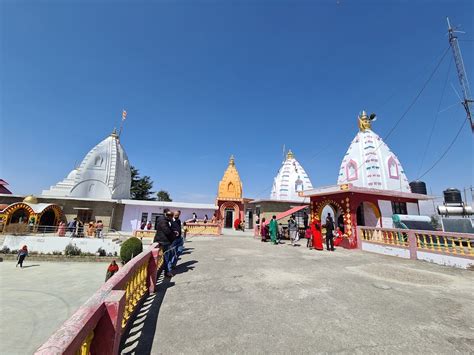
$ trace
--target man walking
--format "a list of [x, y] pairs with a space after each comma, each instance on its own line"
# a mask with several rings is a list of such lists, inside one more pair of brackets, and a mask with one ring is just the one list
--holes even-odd
[[288, 222], [288, 228], [291, 242], [293, 246], [296, 246], [296, 243], [299, 239], [299, 235], [298, 226], [294, 215], [291, 215], [291, 216]]
[[175, 238], [175, 234], [171, 228], [171, 222], [172, 214], [169, 209], [164, 209], [164, 215], [157, 218], [155, 227], [156, 231], [154, 241], [159, 243], [164, 256], [164, 260], [165, 276], [169, 277], [173, 277], [175, 275], [171, 272], [170, 263], [170, 257], [171, 259], [170, 250], [171, 244]]
[[326, 246], [328, 251], [334, 251], [334, 237], [333, 233], [334, 229], [334, 222], [332, 217], [330, 213], [328, 213], [326, 220], [325, 226], [326, 230]]
[[278, 224], [276, 220], [276, 215], [273, 215], [273, 216], [269, 224], [269, 229], [271, 241], [274, 245], [278, 244], [277, 241], [278, 228]]

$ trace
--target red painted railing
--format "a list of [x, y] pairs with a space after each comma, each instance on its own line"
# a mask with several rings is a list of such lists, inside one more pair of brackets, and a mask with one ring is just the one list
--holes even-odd
[[154, 293], [158, 271], [164, 262], [157, 242], [148, 249], [139, 254], [124, 266], [114, 275], [83, 305], [37, 350], [36, 354], [48, 355], [55, 354], [117, 354], [119, 350], [120, 340], [123, 333], [127, 326], [128, 322], [138, 308], [141, 301], [150, 293]]

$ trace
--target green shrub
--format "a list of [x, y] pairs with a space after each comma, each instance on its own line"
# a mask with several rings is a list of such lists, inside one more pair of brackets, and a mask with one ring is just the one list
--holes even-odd
[[9, 254], [10, 252], [10, 248], [9, 248], [6, 246], [4, 246], [2, 250], [0, 252], [4, 254]]
[[129, 261], [135, 256], [139, 254], [143, 251], [143, 247], [142, 243], [138, 238], [134, 237], [132, 237], [123, 242], [121, 246], [120, 253], [121, 260], [125, 263]]
[[65, 252], [64, 252], [66, 256], [77, 256], [81, 254], [81, 249], [74, 245], [70, 244], [68, 244], [65, 249]]
[[104, 250], [106, 249], [100, 248], [99, 248], [97, 252], [99, 256], [101, 256], [102, 257], [107, 255], [106, 251]]

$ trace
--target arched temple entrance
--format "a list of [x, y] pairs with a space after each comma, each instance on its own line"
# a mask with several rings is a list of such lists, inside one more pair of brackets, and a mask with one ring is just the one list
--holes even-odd
[[223, 227], [226, 228], [233, 228], [233, 224], [235, 220], [235, 219], [240, 218], [240, 209], [237, 203], [229, 201], [222, 203], [219, 209], [220, 214], [220, 218], [223, 222]]
[[317, 218], [323, 225], [329, 212], [332, 217], [336, 226], [339, 226], [344, 233], [344, 211], [341, 205], [337, 202], [333, 200], [327, 199], [319, 203], [314, 207], [312, 215], [312, 219]]

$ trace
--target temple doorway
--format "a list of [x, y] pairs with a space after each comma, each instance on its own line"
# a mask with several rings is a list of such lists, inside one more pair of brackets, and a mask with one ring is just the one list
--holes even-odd
[[9, 222], [10, 224], [19, 223], [28, 223], [29, 213], [30, 212], [26, 209], [24, 208], [20, 208], [13, 212]]
[[357, 208], [356, 214], [357, 220], [357, 226], [375, 227], [380, 226], [380, 221], [381, 215], [379, 210], [377, 206], [370, 202], [364, 202], [361, 202]]
[[56, 215], [54, 211], [55, 210], [49, 209], [48, 211], [44, 212], [41, 216], [39, 221], [39, 225], [48, 226], [55, 226], [56, 222]]
[[231, 228], [233, 227], [234, 215], [234, 209], [226, 208], [225, 211], [224, 224], [224, 228]]

